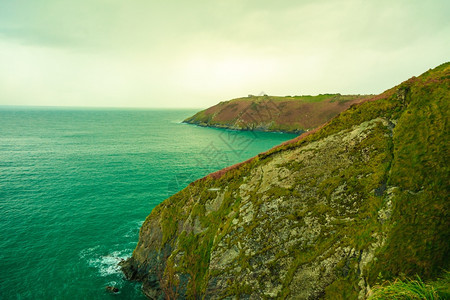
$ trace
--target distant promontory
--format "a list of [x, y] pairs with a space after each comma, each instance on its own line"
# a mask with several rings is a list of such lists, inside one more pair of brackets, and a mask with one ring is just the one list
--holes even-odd
[[330, 94], [322, 94], [315, 96], [284, 96], [286, 97], [264, 95], [260, 96], [249, 95], [249, 96], [221, 102], [211, 107], [201, 111], [183, 121], [184, 123], [195, 124], [201, 126], [233, 129], [240, 130], [275, 131], [299, 133], [314, 128], [325, 123], [352, 105], [360, 102], [371, 97], [373, 95], [352, 95]]

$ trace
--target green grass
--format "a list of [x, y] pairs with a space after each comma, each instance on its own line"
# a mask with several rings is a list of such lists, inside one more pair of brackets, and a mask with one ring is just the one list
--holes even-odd
[[446, 271], [441, 277], [431, 283], [437, 289], [439, 296], [443, 299], [450, 299], [450, 271]]
[[372, 289], [373, 294], [367, 299], [372, 300], [388, 300], [392, 299], [413, 300], [426, 300], [449, 299], [450, 295], [449, 291], [450, 285], [450, 272], [446, 272], [446, 274], [441, 278], [435, 281], [428, 283], [423, 282], [421, 278], [417, 275], [415, 279], [408, 279], [402, 280], [398, 279], [392, 282], [389, 281], [382, 285], [376, 286]]

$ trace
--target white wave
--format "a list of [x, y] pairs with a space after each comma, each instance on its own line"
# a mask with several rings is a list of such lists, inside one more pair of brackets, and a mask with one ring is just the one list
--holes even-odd
[[[137, 242], [133, 238], [133, 241], [125, 242], [127, 243], [117, 244], [112, 247], [116, 248], [120, 248], [124, 246], [128, 248], [121, 250], [113, 251], [105, 255], [101, 255], [106, 253], [100, 249], [100, 245], [82, 250], [79, 254], [80, 259], [86, 261], [89, 266], [97, 269], [100, 275], [100, 276], [104, 277], [117, 274], [121, 274], [120, 268], [118, 265], [121, 261], [126, 259], [130, 257], [135, 247]], [[143, 220], [129, 222], [128, 229], [124, 236], [129, 238], [132, 237], [137, 237], [138, 232], [144, 221]]]
[[92, 258], [88, 260], [88, 264], [92, 267], [96, 268], [102, 277], [121, 273], [120, 268], [118, 265], [121, 261], [129, 257], [131, 252], [132, 251], [129, 249], [119, 251], [115, 251], [109, 254], [102, 256], [97, 256]]

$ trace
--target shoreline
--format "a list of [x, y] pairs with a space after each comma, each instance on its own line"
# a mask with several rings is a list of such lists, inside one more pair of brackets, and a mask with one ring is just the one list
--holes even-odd
[[189, 122], [185, 120], [180, 123], [186, 124], [209, 128], [223, 129], [235, 131], [249, 131], [262, 132], [273, 133], [292, 134], [296, 134], [300, 135], [311, 130], [312, 129], [305, 129], [307, 130], [300, 129], [292, 131], [278, 130], [269, 130], [258, 127], [254, 128], [237, 128], [230, 126], [226, 125], [222, 125], [216, 124], [218, 125], [202, 123]]

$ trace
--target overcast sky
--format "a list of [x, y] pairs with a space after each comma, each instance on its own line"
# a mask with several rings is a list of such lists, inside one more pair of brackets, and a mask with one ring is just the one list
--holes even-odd
[[258, 0], [190, 1], [48, 0], [43, 1], [0, 0], [0, 105], [95, 106], [123, 107], [207, 107], [223, 100], [264, 92], [271, 95], [298, 95], [328, 93], [379, 93], [411, 77], [450, 60], [450, 0], [438, 0], [360, 0], [328, 1], [290, 0], [264, 1]]

